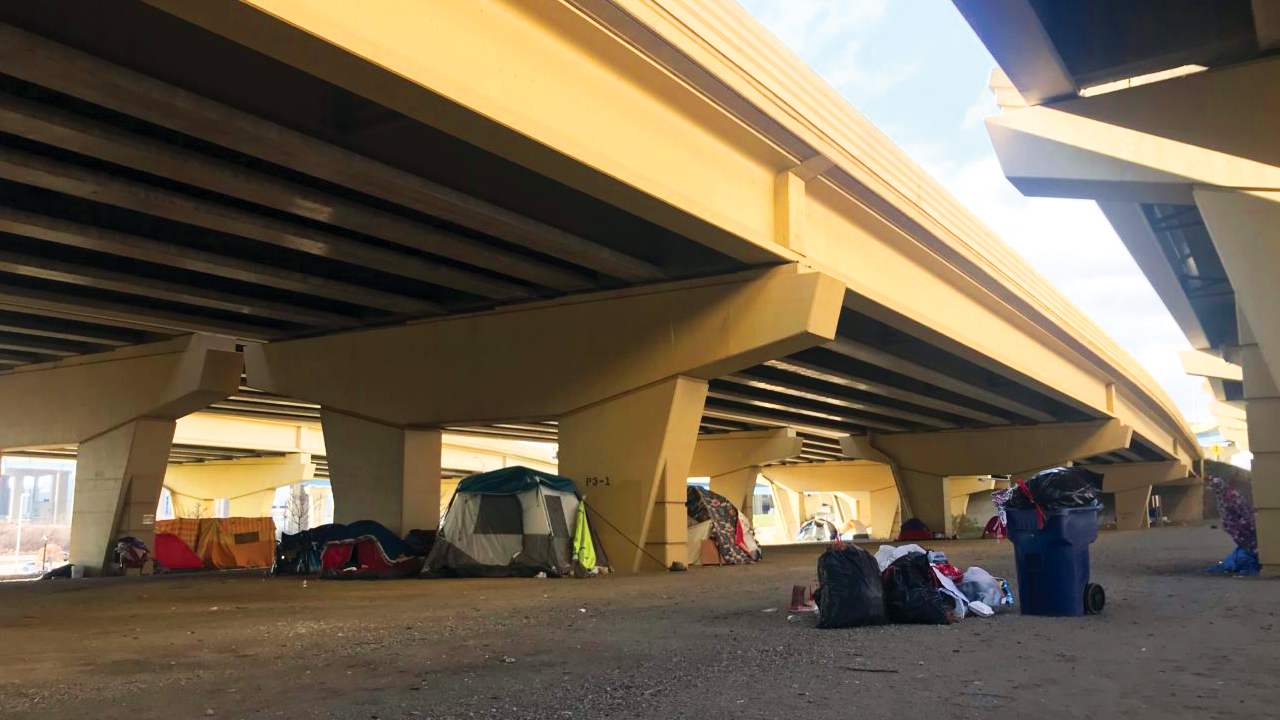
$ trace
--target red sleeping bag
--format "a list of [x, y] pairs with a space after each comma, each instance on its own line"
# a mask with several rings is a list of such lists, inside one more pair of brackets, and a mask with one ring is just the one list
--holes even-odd
[[328, 579], [347, 579], [411, 577], [420, 574], [424, 558], [416, 557], [409, 557], [396, 561], [388, 561], [376, 539], [367, 537], [351, 541], [339, 541], [331, 542], [326, 545], [321, 558], [321, 577]]

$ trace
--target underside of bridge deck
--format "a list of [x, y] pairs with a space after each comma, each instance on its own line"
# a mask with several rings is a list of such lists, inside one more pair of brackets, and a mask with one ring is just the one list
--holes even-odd
[[[611, 98], [587, 96], [566, 81], [563, 99], [521, 111], [499, 92], [490, 108], [473, 106], [410, 75], [448, 73], [428, 63], [388, 70], [335, 38], [317, 38], [247, 2], [215, 18], [185, 0], [22, 1], [0, 6], [0, 364], [0, 385], [31, 394], [53, 386], [76, 401], [28, 415], [0, 407], [0, 447], [52, 454], [92, 448], [110, 480], [95, 498], [122, 508], [148, 503], [167, 461], [216, 460], [267, 453], [171, 441], [174, 421], [191, 411], [324, 424], [329, 455], [312, 459], [356, 503], [399, 531], [436, 519], [439, 485], [441, 432], [561, 443], [562, 472], [618, 481], [594, 492], [596, 510], [623, 530], [605, 541], [625, 569], [682, 560], [684, 541], [679, 509], [697, 435], [789, 428], [802, 440], [799, 452], [776, 463], [841, 461], [848, 439], [1124, 421], [1126, 443], [1093, 456], [1051, 458], [1103, 464], [1183, 460], [1196, 452], [1180, 419], [1113, 345], [938, 188], [930, 191], [915, 166], [878, 176], [854, 165], [898, 157], [887, 141], [872, 134], [866, 157], [837, 161], [801, 123], [789, 128], [690, 54], [634, 49], [660, 35], [617, 3], [510, 4], [472, 30], [584, 52], [614, 71], [603, 91], [636, 108], [633, 123], [601, 123]], [[903, 490], [930, 513], [949, 518], [947, 492]], [[577, 107], [582, 132], [535, 134], [568, 107]], [[147, 388], [162, 372], [174, 392], [123, 404], [128, 388]], [[649, 147], [620, 147], [604, 131], [632, 132]], [[718, 173], [688, 196], [694, 172]], [[842, 105], [833, 124], [864, 122]], [[457, 5], [457, 22], [473, 22], [471, 6]], [[281, 41], [263, 44], [256, 27]]]

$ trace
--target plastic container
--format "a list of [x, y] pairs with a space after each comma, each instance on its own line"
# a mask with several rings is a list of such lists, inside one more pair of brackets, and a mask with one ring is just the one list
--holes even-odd
[[1021, 614], [1048, 616], [1078, 616], [1099, 612], [1106, 600], [1101, 587], [1090, 583], [1089, 545], [1097, 539], [1099, 506], [1046, 510], [1042, 528], [1036, 510], [1006, 509], [1009, 540], [1014, 544]]

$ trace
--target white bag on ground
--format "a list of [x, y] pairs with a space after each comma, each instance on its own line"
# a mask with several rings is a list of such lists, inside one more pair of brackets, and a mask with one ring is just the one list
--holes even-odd
[[974, 566], [967, 569], [960, 580], [959, 589], [970, 601], [979, 601], [994, 608], [1002, 603], [1002, 590], [999, 580], [980, 567]]
[[879, 566], [882, 573], [887, 569], [889, 565], [899, 558], [913, 552], [926, 553], [926, 551], [918, 545], [914, 544], [911, 544], [898, 547], [887, 545], [881, 545], [874, 556]]

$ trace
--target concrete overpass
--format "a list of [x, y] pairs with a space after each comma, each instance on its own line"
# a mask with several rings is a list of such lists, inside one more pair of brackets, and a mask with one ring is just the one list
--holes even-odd
[[1280, 219], [1280, 176], [1270, 119], [1280, 107], [1279, 9], [1269, 0], [1233, 0], [1211, 3], [1128, 0], [1124, 2], [1052, 5], [1021, 0], [954, 0], [1005, 72], [993, 81], [1003, 113], [987, 123], [1006, 176], [1026, 195], [1096, 199], [1198, 354], [1183, 358], [1189, 372], [1206, 377], [1215, 401], [1210, 411], [1238, 442], [1248, 415], [1246, 446], [1254, 453], [1254, 489], [1262, 562], [1271, 571], [1280, 566], [1280, 398], [1274, 369], [1280, 367], [1280, 327], [1273, 319], [1280, 295], [1274, 280], [1280, 257], [1274, 229]]
[[[178, 516], [213, 516], [215, 500], [228, 500], [231, 516], [270, 516], [276, 488], [314, 480], [329, 480], [330, 469], [317, 407], [312, 406], [313, 419], [303, 414], [308, 404], [290, 401], [292, 418], [264, 411], [255, 415], [212, 408], [177, 419], [162, 486], [171, 493]], [[518, 464], [554, 474], [557, 469], [554, 445], [519, 442], [500, 435], [482, 436], [466, 432], [442, 433], [440, 471], [442, 508], [446, 505], [459, 478]], [[77, 452], [75, 445], [27, 447], [7, 453], [13, 456], [75, 460]], [[401, 517], [379, 517], [353, 503], [341, 502], [335, 509], [335, 522], [372, 518], [391, 524], [401, 523]], [[66, 493], [60, 486], [54, 493]]]
[[792, 429], [803, 442], [797, 462], [872, 459], [892, 467], [905, 515], [950, 527], [948, 476], [1027, 471], [1068, 461], [1189, 469], [1200, 456], [1193, 436], [1166, 395], [1121, 349], [741, 9], [720, 0], [576, 0], [464, 3], [146, 0], [8, 2], [1, 8], [0, 227], [7, 238], [0, 268], [1, 379], [0, 448], [78, 443], [81, 468], [75, 519], [99, 513], [73, 551], [92, 567], [115, 530], [144, 534], [177, 419], [198, 410], [320, 416], [335, 493], [406, 528], [435, 524], [442, 433], [453, 429], [559, 441], [559, 469], [584, 485], [611, 556], [624, 571], [685, 560], [684, 489], [699, 434]]

